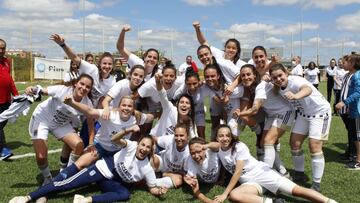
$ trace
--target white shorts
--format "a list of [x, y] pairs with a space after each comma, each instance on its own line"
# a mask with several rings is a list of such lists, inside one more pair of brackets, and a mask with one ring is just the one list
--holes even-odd
[[264, 130], [268, 130], [272, 127], [280, 128], [281, 129], [285, 130], [290, 129], [290, 128], [293, 124], [295, 116], [295, 112], [293, 111], [286, 111], [286, 112], [270, 115], [266, 118], [264, 129]]
[[195, 122], [196, 126], [205, 126], [205, 114], [204, 110], [202, 110], [196, 111], [195, 109]]
[[297, 134], [306, 135], [310, 138], [318, 140], [328, 140], [328, 136], [331, 123], [331, 110], [327, 113], [321, 114], [316, 116], [304, 115], [300, 113], [298, 113], [292, 132]]
[[38, 121], [32, 117], [29, 123], [29, 133], [32, 141], [38, 139], [47, 140], [49, 132], [51, 132], [57, 139], [61, 139], [67, 135], [71, 133], [75, 133], [75, 131], [70, 123], [54, 128], [49, 128], [47, 123]]

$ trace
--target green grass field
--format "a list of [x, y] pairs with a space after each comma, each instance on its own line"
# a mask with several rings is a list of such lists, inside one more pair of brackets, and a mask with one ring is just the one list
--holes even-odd
[[[358, 198], [360, 191], [358, 184], [360, 181], [360, 171], [350, 171], [344, 168], [344, 162], [340, 159], [339, 154], [344, 152], [346, 147], [347, 137], [346, 131], [340, 117], [333, 117], [329, 139], [325, 144], [323, 150], [325, 155], [326, 163], [325, 172], [322, 181], [322, 193], [342, 203], [351, 203], [360, 202]], [[8, 202], [13, 196], [24, 195], [36, 189], [42, 182], [42, 177], [38, 170], [34, 157], [27, 157], [19, 159], [6, 161], [0, 161], [0, 202]], [[38, 103], [34, 103], [27, 117], [22, 116], [14, 123], [8, 123], [5, 130], [8, 145], [13, 151], [14, 155], [19, 155], [33, 152], [32, 146], [28, 132], [28, 124], [31, 113]], [[195, 201], [192, 195], [189, 187], [185, 186], [179, 189], [172, 189], [167, 194], [160, 198], [154, 197], [147, 192], [144, 188], [135, 188], [131, 189], [132, 195], [130, 202], [191, 202]], [[52, 195], [48, 202], [72, 202], [73, 195], [77, 193], [85, 195], [100, 194], [99, 188], [95, 185], [91, 185], [80, 189]], [[288, 143], [289, 137], [289, 132], [281, 140], [281, 156], [284, 163], [288, 170], [292, 168], [291, 156]], [[255, 136], [247, 129], [240, 139], [248, 145], [253, 155], [255, 155]], [[223, 193], [224, 187], [220, 186], [204, 185], [202, 191], [210, 197]], [[49, 154], [49, 164], [52, 171], [53, 175], [57, 175], [59, 158], [60, 153]], [[307, 142], [305, 142], [303, 148], [306, 153], [306, 175], [311, 178], [310, 154], [307, 148]], [[62, 144], [50, 135], [49, 138], [49, 149], [56, 149], [61, 148]], [[281, 196], [288, 202], [306, 202], [306, 201], [286, 196]], [[17, 89], [21, 90], [28, 85], [19, 84]], [[210, 127], [209, 119], [207, 122], [206, 132], [208, 134]], [[324, 84], [321, 84], [321, 91], [325, 93]], [[309, 187], [311, 183], [310, 180], [305, 186]]]

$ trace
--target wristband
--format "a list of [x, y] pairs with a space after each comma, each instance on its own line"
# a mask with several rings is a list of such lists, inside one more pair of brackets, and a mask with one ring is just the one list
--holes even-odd
[[67, 45], [64, 43], [60, 44], [59, 46], [63, 48], [64, 47]]

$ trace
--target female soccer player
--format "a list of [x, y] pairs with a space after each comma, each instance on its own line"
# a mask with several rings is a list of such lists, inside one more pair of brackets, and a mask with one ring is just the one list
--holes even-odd
[[130, 193], [126, 185], [145, 179], [151, 194], [156, 195], [161, 195], [167, 192], [167, 188], [159, 186], [153, 169], [149, 162], [149, 158], [153, 153], [153, 149], [154, 141], [151, 136], [144, 136], [138, 142], [122, 139], [123, 134], [117, 134], [112, 137], [113, 142], [123, 147], [123, 149], [112, 156], [105, 157], [88, 167], [80, 171], [73, 176], [61, 181], [55, 181], [41, 187], [25, 196], [14, 197], [9, 203], [26, 203], [47, 195], [54, 192], [70, 190], [91, 184], [96, 182], [103, 193], [103, 194], [86, 197], [79, 195], [74, 195], [74, 202], [78, 203], [87, 202], [111, 202], [128, 200], [130, 197]]
[[[47, 143], [48, 133], [50, 132], [58, 139], [62, 141], [69, 146], [72, 150], [70, 157], [70, 161], [73, 162], [82, 154], [84, 145], [82, 141], [74, 130], [70, 122], [77, 117], [80, 113], [71, 107], [63, 103], [64, 98], [71, 95], [75, 101], [91, 106], [92, 104], [88, 96], [93, 84], [93, 80], [91, 76], [85, 74], [81, 74], [74, 86], [69, 86], [59, 85], [46, 87], [40, 90], [42, 94], [51, 96], [37, 106], [32, 115], [29, 125], [29, 133], [33, 142], [33, 146], [35, 151], [37, 164], [44, 178], [44, 183], [50, 182], [52, 178], [48, 164], [47, 155], [48, 150]], [[37, 89], [34, 87], [27, 87], [25, 91], [28, 94], [32, 94]]]
[[[263, 187], [274, 194], [279, 192], [308, 199], [313, 202], [330, 203], [335, 203], [336, 201], [328, 198], [316, 191], [299, 186], [288, 179], [281, 176], [270, 168], [267, 164], [256, 160], [250, 153], [248, 147], [243, 143], [237, 140], [231, 133], [230, 128], [226, 125], [222, 125], [217, 132], [216, 139], [220, 144], [220, 148], [218, 154], [218, 156], [222, 164], [228, 172], [232, 174], [232, 176], [225, 190], [222, 194], [215, 197], [215, 202], [222, 202], [228, 198], [232, 201], [237, 202], [272, 203], [272, 199], [266, 197], [262, 197], [263, 191]], [[235, 188], [238, 181], [242, 184]]]
[[285, 67], [281, 63], [276, 63], [271, 66], [269, 71], [273, 82], [277, 88], [280, 95], [290, 102], [294, 109], [298, 111], [297, 117], [291, 133], [290, 141], [295, 172], [293, 181], [303, 181], [305, 176], [304, 173], [304, 154], [301, 148], [306, 137], [309, 137], [309, 147], [311, 155], [311, 160], [313, 181], [312, 188], [320, 192], [320, 183], [323, 175], [325, 164], [324, 153], [323, 155], [322, 147], [323, 141], [328, 139], [329, 130], [331, 122], [331, 109], [330, 105], [319, 91], [310, 83], [304, 78], [296, 76], [289, 76]]

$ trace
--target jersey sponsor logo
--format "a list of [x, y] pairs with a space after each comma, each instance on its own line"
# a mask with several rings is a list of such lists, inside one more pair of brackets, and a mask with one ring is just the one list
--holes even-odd
[[125, 165], [124, 162], [120, 162], [114, 167], [116, 168], [116, 172], [117, 172], [123, 181], [128, 182], [134, 182], [134, 179], [132, 175], [128, 170]]
[[58, 124], [62, 125], [68, 122], [69, 122], [71, 117], [70, 116], [71, 113], [69, 111], [65, 110], [64, 112], [58, 109], [57, 109], [53, 118], [53, 122], [57, 123]]

